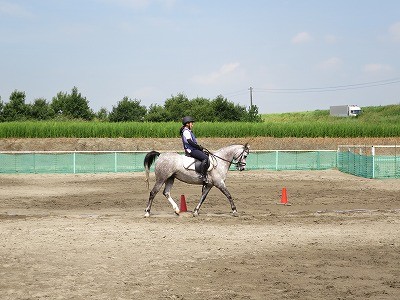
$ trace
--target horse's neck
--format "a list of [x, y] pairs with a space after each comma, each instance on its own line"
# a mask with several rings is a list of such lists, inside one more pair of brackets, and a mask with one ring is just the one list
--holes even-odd
[[235, 154], [238, 150], [238, 145], [230, 145], [232, 146], [225, 147], [220, 149], [215, 152], [215, 154], [229, 161], [231, 161], [233, 158]]

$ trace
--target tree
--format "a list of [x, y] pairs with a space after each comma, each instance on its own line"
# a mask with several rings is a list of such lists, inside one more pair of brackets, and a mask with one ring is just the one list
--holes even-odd
[[15, 90], [11, 93], [10, 97], [10, 101], [3, 106], [3, 117], [4, 121], [13, 121], [26, 120], [28, 117], [29, 111], [29, 107], [25, 102], [25, 92]]
[[68, 118], [75, 119], [92, 120], [94, 116], [93, 112], [90, 108], [88, 104], [88, 100], [79, 93], [77, 87], [74, 87], [70, 94], [59, 92], [56, 97], [53, 97], [51, 107], [54, 111], [56, 115], [62, 116]]
[[51, 102], [50, 106], [56, 116], [61, 116], [65, 115], [66, 108], [67, 94], [68, 93], [58, 92], [56, 96], [52, 98], [52, 102]]
[[244, 121], [251, 122], [262, 122], [262, 118], [261, 115], [258, 114], [258, 107], [255, 105], [253, 105], [249, 107], [249, 110], [245, 119], [244, 120]]
[[212, 101], [212, 106], [215, 114], [216, 120], [221, 122], [228, 121], [240, 121], [241, 118], [243, 114], [243, 109], [239, 106], [235, 107], [234, 103], [230, 102], [221, 95], [220, 94], [217, 98]]
[[122, 100], [118, 102], [117, 106], [113, 106], [112, 110], [109, 116], [110, 122], [116, 122], [137, 121], [144, 121], [144, 118], [147, 112], [147, 110], [145, 106], [140, 105], [141, 100], [132, 100], [125, 96]]
[[215, 121], [215, 114], [213, 108], [209, 99], [197, 97], [197, 98], [192, 99], [190, 102], [190, 108], [191, 106], [190, 112], [187, 114], [191, 116], [196, 120], [201, 121]]
[[30, 117], [37, 120], [46, 120], [50, 119], [54, 116], [54, 112], [51, 108], [49, 103], [48, 103], [46, 99], [40, 98], [34, 100], [34, 102], [30, 107]]
[[169, 116], [165, 108], [162, 106], [155, 104], [151, 104], [147, 113], [145, 117], [145, 121], [152, 122], [163, 122], [171, 120], [171, 116]]
[[115, 105], [110, 113], [103, 107], [96, 114], [90, 109], [88, 100], [84, 97], [79, 92], [77, 87], [73, 87], [71, 93], [63, 92], [59, 92], [52, 100], [50, 104], [43, 98], [35, 99], [34, 104], [25, 104], [25, 93], [16, 90], [11, 94], [9, 103], [3, 103], [0, 96], [0, 122], [8, 121], [32, 119], [45, 120], [53, 118], [91, 120], [95, 118], [100, 121], [109, 121], [113, 122], [128, 121], [140, 121], [159, 122], [180, 121], [183, 117], [188, 115], [193, 117], [197, 121], [205, 121], [210, 122], [219, 121], [223, 122], [230, 121], [262, 122], [262, 118], [258, 113], [258, 108], [254, 105], [248, 108], [233, 103], [229, 101], [221, 95], [213, 100], [205, 98], [199, 97], [189, 100], [187, 96], [182, 93], [172, 96], [165, 101], [164, 105], [151, 104], [148, 111], [146, 107], [140, 104], [139, 100], [132, 100], [125, 96], [116, 106]]
[[191, 108], [189, 99], [183, 94], [181, 93], [176, 96], [174, 96], [166, 100], [164, 104], [164, 107], [166, 111], [166, 115], [170, 118], [169, 119], [164, 121], [179, 121], [186, 115], [190, 115]]
[[94, 116], [93, 112], [90, 108], [88, 104], [88, 100], [79, 93], [77, 87], [74, 87], [71, 94], [67, 102], [66, 109], [68, 113], [68, 115], [75, 119], [92, 120]]
[[108, 116], [109, 114], [107, 109], [103, 107], [102, 107], [95, 115], [98, 120], [103, 121], [108, 121]]

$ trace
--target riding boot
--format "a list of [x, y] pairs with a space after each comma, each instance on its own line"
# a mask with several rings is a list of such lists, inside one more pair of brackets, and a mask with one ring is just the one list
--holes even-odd
[[207, 175], [208, 169], [207, 160], [203, 160], [205, 161], [202, 161], [201, 166], [201, 175], [203, 183], [203, 185], [205, 185], [209, 183], [208, 180]]

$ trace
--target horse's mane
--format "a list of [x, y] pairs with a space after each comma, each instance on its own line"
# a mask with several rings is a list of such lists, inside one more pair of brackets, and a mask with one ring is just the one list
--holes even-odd
[[215, 153], [220, 153], [221, 151], [228, 150], [230, 148], [239, 147], [243, 147], [243, 149], [247, 149], [248, 151], [249, 147], [248, 143], [247, 143], [243, 145], [241, 144], [232, 144], [228, 146], [223, 147], [215, 151]]

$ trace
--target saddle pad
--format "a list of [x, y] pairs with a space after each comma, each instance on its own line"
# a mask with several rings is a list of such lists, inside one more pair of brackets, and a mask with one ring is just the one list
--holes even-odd
[[185, 155], [181, 156], [183, 157], [183, 165], [185, 169], [187, 169], [194, 170], [195, 168], [195, 159], [191, 157]]
[[[182, 155], [183, 159], [183, 167], [186, 169], [191, 170], [195, 170], [195, 163], [197, 160], [195, 158], [184, 155]], [[210, 161], [210, 165], [208, 169], [208, 171], [211, 171], [214, 167], [215, 164], [213, 160], [211, 158]]]

